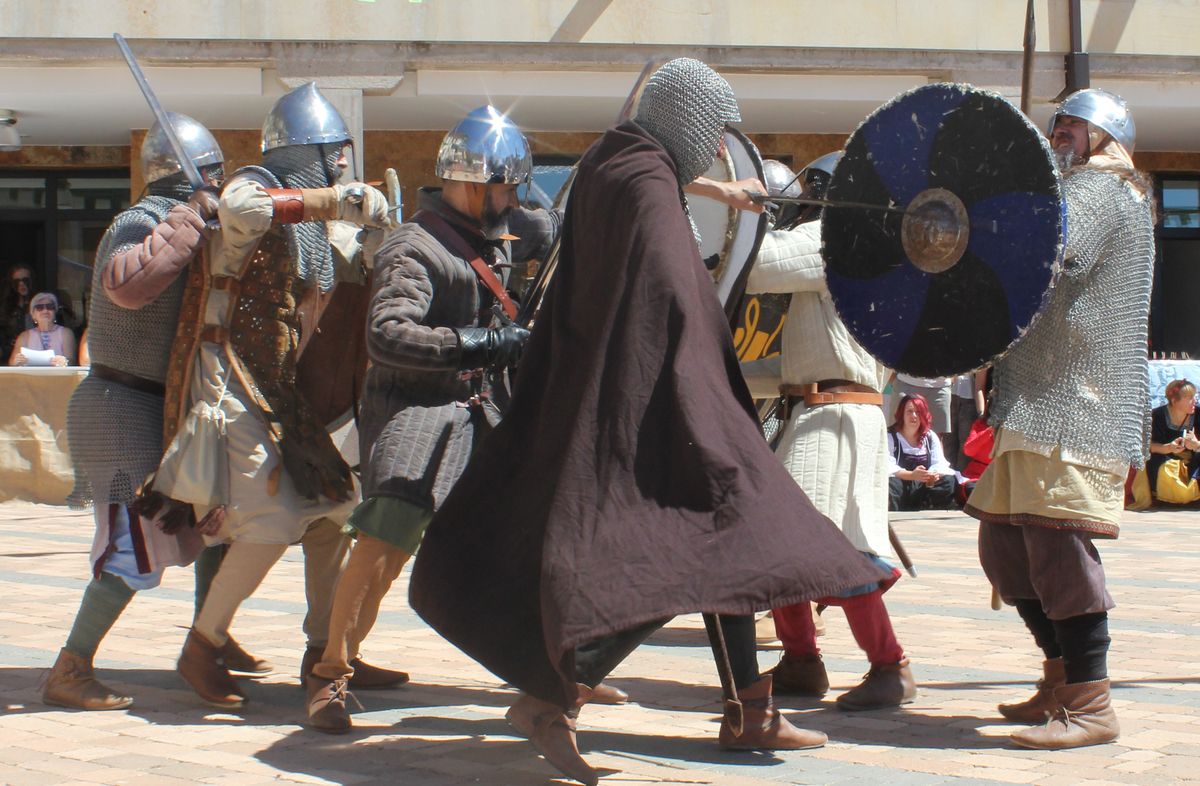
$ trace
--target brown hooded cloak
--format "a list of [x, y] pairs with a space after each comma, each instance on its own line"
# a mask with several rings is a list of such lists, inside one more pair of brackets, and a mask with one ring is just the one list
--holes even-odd
[[416, 560], [410, 587], [410, 605], [436, 630], [503, 679], [539, 698], [567, 707], [574, 698], [574, 646], [654, 620], [697, 611], [742, 614], [827, 595], [884, 578], [809, 501], [765, 443], [735, 354], [730, 329], [683, 209], [674, 166], [665, 149], [638, 125], [628, 122], [607, 131], [581, 160], [567, 209], [559, 268], [522, 359], [510, 409], [499, 427], [487, 437], [430, 525]]

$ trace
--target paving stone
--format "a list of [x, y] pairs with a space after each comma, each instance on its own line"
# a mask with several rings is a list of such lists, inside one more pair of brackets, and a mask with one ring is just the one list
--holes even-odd
[[[954, 512], [895, 516], [895, 528], [918, 563], [921, 578], [903, 580], [886, 596], [897, 632], [911, 659], [922, 692], [915, 703], [893, 712], [841, 713], [832, 699], [859, 681], [866, 665], [837, 609], [826, 613], [827, 634], [820, 642], [834, 687], [825, 701], [783, 698], [780, 705], [791, 722], [830, 733], [831, 744], [817, 751], [738, 755], [718, 750], [719, 689], [699, 615], [682, 615], [630, 657], [610, 678], [634, 697], [628, 706], [586, 708], [580, 719], [579, 745], [610, 786], [669, 783], [734, 785], [887, 783], [891, 786], [1116, 783], [1151, 786], [1200, 780], [1200, 665], [1192, 644], [1200, 629], [1200, 549], [1188, 548], [1200, 523], [1197, 510], [1127, 514], [1120, 540], [1098, 543], [1118, 606], [1111, 615], [1113, 698], [1124, 732], [1117, 745], [1044, 753], [1011, 748], [1006, 736], [1019, 728], [996, 716], [995, 704], [1027, 696], [1040, 672], [1040, 656], [1013, 609], [989, 610], [989, 589], [977, 563], [974, 521]], [[459, 786], [470, 783], [534, 786], [566, 782], [505, 724], [503, 713], [516, 694], [429, 629], [407, 608], [407, 569], [385, 601], [376, 628], [362, 647], [368, 660], [409, 670], [414, 684], [398, 690], [362, 693], [366, 710], [355, 714], [356, 729], [340, 738], [303, 729], [303, 695], [294, 676], [303, 650], [303, 565], [298, 548], [289, 551], [238, 615], [233, 632], [246, 647], [276, 663], [277, 674], [245, 685], [252, 699], [242, 713], [221, 713], [201, 705], [173, 671], [193, 606], [191, 570], [169, 570], [161, 587], [138, 595], [102, 646], [96, 661], [100, 678], [137, 699], [127, 712], [81, 713], [41, 705], [39, 680], [57, 655], [86, 585], [86, 553], [93, 521], [87, 513], [8, 501], [0, 509], [0, 784], [66, 784], [316, 784], [403, 783], [407, 786]], [[779, 659], [778, 648], [762, 648], [759, 662], [767, 669]], [[49, 543], [69, 553], [41, 557]]]

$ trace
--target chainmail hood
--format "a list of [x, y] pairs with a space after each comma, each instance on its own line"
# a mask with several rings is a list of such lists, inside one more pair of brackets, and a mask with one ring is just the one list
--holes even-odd
[[706, 64], [694, 59], [679, 58], [669, 62], [656, 71], [648, 80], [643, 91], [634, 120], [664, 146], [676, 166], [680, 185], [687, 185], [708, 170], [715, 160], [726, 124], [741, 121], [737, 103], [729, 83]]
[[1067, 254], [1046, 303], [1026, 333], [995, 365], [996, 393], [991, 423], [1020, 433], [1038, 444], [1061, 447], [1064, 461], [1100, 468], [1144, 464], [1149, 383], [1147, 357], [1147, 322], [1153, 274], [1154, 246], [1150, 200], [1139, 196], [1130, 184], [1116, 174], [1092, 167], [1072, 169], [1064, 179], [1063, 191], [1067, 206]]
[[[341, 145], [289, 145], [264, 152], [261, 168], [254, 168], [261, 174], [264, 169], [282, 188], [303, 189], [327, 188], [336, 181], [338, 174], [336, 163], [341, 154]], [[326, 225], [322, 222], [305, 222], [282, 227], [290, 248], [297, 261], [299, 277], [310, 284], [318, 284], [322, 291], [330, 291], [334, 285], [334, 263]]]

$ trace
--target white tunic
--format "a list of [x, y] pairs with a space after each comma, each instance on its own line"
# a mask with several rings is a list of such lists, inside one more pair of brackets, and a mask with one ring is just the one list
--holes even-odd
[[[859, 550], [894, 559], [888, 536], [886, 426], [880, 406], [837, 403], [807, 408], [799, 401], [782, 435], [776, 453], [818, 510], [830, 518]], [[755, 397], [775, 397], [780, 383], [803, 385], [831, 379], [847, 380], [881, 391], [889, 373], [851, 337], [834, 307], [826, 285], [818, 221], [812, 221], [789, 231], [768, 232], [746, 286], [749, 293], [791, 293], [791, 300], [782, 334], [782, 357], [777, 378], [747, 375]]]
[[[297, 492], [282, 464], [281, 457], [252, 398], [232, 373], [224, 345], [202, 342], [191, 380], [189, 407], [200, 401], [220, 410], [224, 416], [227, 442], [228, 502], [225, 523], [213, 541], [242, 541], [265, 544], [288, 544], [297, 542], [311, 524], [322, 517], [343, 523], [357, 503], [357, 493], [338, 503], [323, 496], [316, 503]], [[210, 240], [207, 259], [209, 276], [236, 276], [272, 223], [273, 208], [270, 196], [253, 179], [233, 178], [222, 193], [219, 212], [221, 230]], [[204, 324], [228, 327], [228, 292], [214, 289], [209, 293]], [[330, 231], [335, 261], [342, 267], [353, 254], [341, 243], [347, 234], [331, 222]], [[169, 451], [164, 463], [174, 459], [185, 467], [197, 464]], [[197, 518], [206, 514], [209, 505], [196, 502]], [[200, 451], [203, 446], [193, 443], [192, 448]]]

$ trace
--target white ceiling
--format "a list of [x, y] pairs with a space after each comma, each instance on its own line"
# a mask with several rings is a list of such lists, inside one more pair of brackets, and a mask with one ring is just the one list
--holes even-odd
[[[398, 87], [384, 96], [367, 92], [362, 102], [365, 129], [438, 130], [451, 127], [466, 111], [489, 100], [510, 111], [516, 121], [529, 130], [600, 130], [613, 123], [633, 79], [632, 74], [605, 72], [542, 72], [409, 71]], [[130, 128], [146, 128], [153, 120], [130, 74], [122, 67], [22, 67], [0, 67], [0, 107], [16, 110], [19, 130], [25, 145], [128, 145]], [[849, 133], [874, 109], [898, 93], [925, 82], [920, 76], [752, 74], [734, 74], [730, 78], [742, 108], [743, 128], [751, 133], [816, 132]], [[211, 128], [259, 128], [268, 109], [285, 89], [274, 73], [255, 67], [192, 67], [147, 68], [147, 76], [166, 108], [192, 115]], [[1124, 95], [1135, 109], [1139, 150], [1200, 151], [1200, 74], [1193, 81], [1105, 83], [1106, 87]], [[1043, 103], [1032, 112], [1039, 125], [1049, 116], [1049, 106]], [[1000, 91], [1013, 97], [1017, 88], [1003, 86]]]

